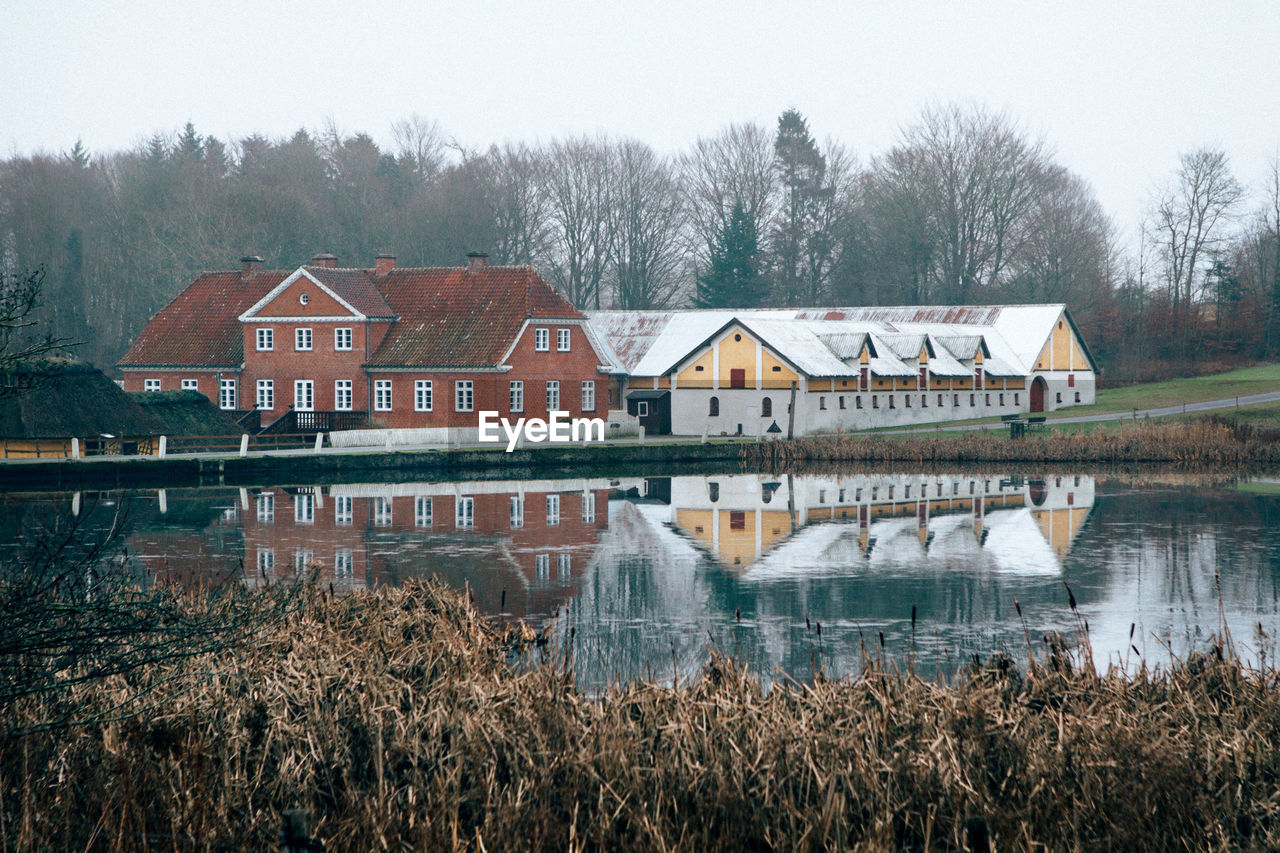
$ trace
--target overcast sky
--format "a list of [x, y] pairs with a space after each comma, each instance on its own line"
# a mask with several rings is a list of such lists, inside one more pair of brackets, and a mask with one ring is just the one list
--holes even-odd
[[131, 147], [156, 132], [172, 133], [190, 119], [201, 133], [234, 140], [256, 131], [276, 138], [332, 120], [346, 133], [362, 131], [389, 145], [391, 123], [417, 113], [470, 146], [599, 131], [637, 137], [670, 154], [730, 122], [755, 121], [773, 127], [781, 110], [794, 106], [806, 116], [816, 137], [835, 137], [865, 161], [886, 149], [929, 101], [970, 100], [1007, 113], [1054, 148], [1058, 161], [1088, 179], [1122, 231], [1131, 233], [1156, 184], [1172, 173], [1179, 153], [1205, 144], [1224, 147], [1240, 180], [1256, 187], [1280, 146], [1280, 1], [1205, 3], [1110, 0], [895, 2], [563, 2], [455, 2], [364, 0], [356, 2], [0, 0], [0, 145], [6, 155], [67, 150], [80, 137], [93, 154]]

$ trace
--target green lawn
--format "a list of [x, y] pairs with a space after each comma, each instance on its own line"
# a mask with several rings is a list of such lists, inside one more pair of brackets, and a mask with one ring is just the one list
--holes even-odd
[[1122, 411], [1128, 409], [1157, 408], [1176, 405], [1185, 402], [1196, 402], [1280, 390], [1280, 364], [1269, 364], [1235, 370], [1220, 374], [1113, 388], [1103, 388], [1097, 392], [1095, 405], [1076, 406], [1054, 413], [1063, 416]]

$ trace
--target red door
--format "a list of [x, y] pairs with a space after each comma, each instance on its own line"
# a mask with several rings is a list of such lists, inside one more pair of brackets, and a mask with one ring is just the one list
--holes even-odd
[[1044, 412], [1045, 383], [1042, 378], [1037, 377], [1033, 382], [1030, 391], [1030, 412]]
[[730, 388], [745, 388], [745, 369], [730, 369]]

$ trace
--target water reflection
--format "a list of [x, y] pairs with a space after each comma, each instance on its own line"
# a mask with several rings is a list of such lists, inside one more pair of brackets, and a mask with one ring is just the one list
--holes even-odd
[[179, 489], [142, 493], [5, 495], [0, 540], [14, 548], [50, 529], [104, 529], [128, 506], [124, 542], [133, 561], [158, 582], [276, 583], [313, 570], [338, 593], [433, 574], [470, 591], [481, 610], [524, 618], [555, 618], [562, 643], [573, 628], [576, 669], [584, 685], [595, 689], [610, 680], [692, 674], [707, 660], [709, 646], [716, 644], [768, 678], [778, 670], [806, 679], [817, 664], [836, 675], [856, 671], [864, 653], [913, 658], [924, 668], [955, 666], [969, 655], [1005, 648], [1022, 655], [1027, 636], [1013, 606], [1020, 602], [1033, 643], [1046, 631], [1076, 629], [1062, 582], [1070, 583], [1100, 658], [1155, 657], [1199, 645], [1225, 621], [1238, 639], [1253, 646], [1257, 626], [1274, 635], [1280, 610], [1280, 497], [1197, 483], [1136, 483], [1078, 475], [1031, 479], [995, 474], [744, 475], [398, 484], [278, 485], [239, 489]]

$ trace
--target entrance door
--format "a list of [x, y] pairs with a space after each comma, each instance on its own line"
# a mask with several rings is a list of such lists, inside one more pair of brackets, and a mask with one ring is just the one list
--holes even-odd
[[1044, 411], [1045, 383], [1042, 377], [1036, 377], [1032, 384], [1030, 391], [1030, 412], [1035, 413]]
[[746, 388], [745, 375], [745, 369], [735, 368], [731, 368], [730, 373], [730, 388]]

